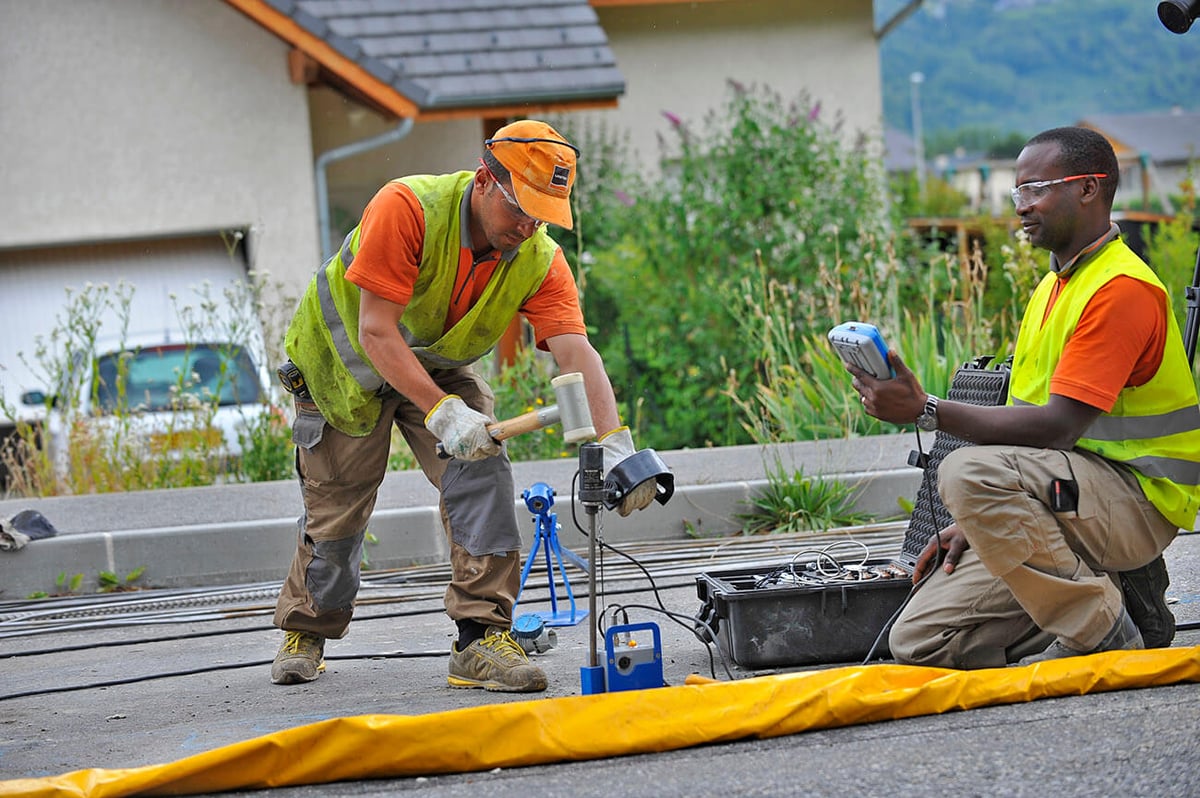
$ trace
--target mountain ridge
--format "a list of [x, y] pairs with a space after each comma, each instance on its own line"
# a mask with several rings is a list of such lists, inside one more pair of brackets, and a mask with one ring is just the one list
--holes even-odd
[[[913, 127], [914, 72], [923, 76], [915, 90], [926, 144], [969, 140], [974, 143], [1026, 137], [1049, 127], [1072, 124], [1093, 115], [1200, 110], [1200, 22], [1182, 36], [1168, 31], [1158, 19], [1155, 0], [928, 0], [880, 42], [885, 124], [911, 134]], [[885, 19], [905, 4], [901, 0], [876, 3], [877, 18]]]

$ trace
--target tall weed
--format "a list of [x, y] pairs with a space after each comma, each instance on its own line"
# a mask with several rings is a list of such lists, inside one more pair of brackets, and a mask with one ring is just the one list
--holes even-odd
[[[1181, 331], [1185, 333], [1188, 309], [1187, 298], [1188, 288], [1194, 286], [1194, 290], [1200, 291], [1200, 286], [1195, 286], [1197, 271], [1200, 267], [1200, 233], [1197, 229], [1197, 201], [1194, 177], [1195, 164], [1189, 164], [1188, 175], [1181, 187], [1180, 210], [1169, 222], [1153, 229], [1143, 228], [1143, 237], [1147, 241], [1146, 250], [1147, 260], [1167, 289], [1172, 301], [1172, 308]], [[1200, 365], [1193, 362], [1193, 373], [1200, 386]]]
[[[164, 422], [149, 435], [142, 420], [146, 400], [130, 389], [129, 355], [109, 360], [111, 374], [100, 369], [101, 339], [107, 351], [125, 351], [136, 287], [123, 282], [113, 286], [88, 284], [80, 291], [67, 290], [64, 306], [50, 335], [36, 339], [32, 357], [21, 356], [48, 389], [42, 401], [40, 420], [18, 422], [16, 434], [0, 448], [0, 457], [8, 470], [8, 494], [34, 496], [109, 492], [204, 485], [222, 481], [252, 481], [283, 478], [291, 471], [292, 454], [287, 421], [281, 409], [268, 407], [270, 383], [264, 387], [261, 412], [244, 413], [245, 426], [238, 437], [245, 456], [233, 460], [220, 455], [222, 436], [212, 423], [219, 405], [238, 392], [232, 364], [246, 351], [261, 352], [264, 334], [259, 322], [267, 276], [251, 274], [249, 281], [230, 284], [217, 296], [207, 284], [197, 287], [191, 302], [171, 296], [188, 363], [193, 346], [217, 343], [219, 370], [204, 382], [192, 368], [175, 368]], [[21, 417], [10, 397], [0, 396], [0, 409], [11, 418]]]

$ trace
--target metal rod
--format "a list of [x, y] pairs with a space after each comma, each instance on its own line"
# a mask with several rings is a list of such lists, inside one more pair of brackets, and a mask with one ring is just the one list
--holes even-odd
[[1196, 265], [1192, 285], [1185, 289], [1187, 312], [1183, 333], [1186, 353], [1189, 363], [1193, 365], [1197, 343], [1197, 329], [1200, 324], [1200, 248], [1198, 248]]
[[598, 506], [588, 504], [585, 508], [589, 528], [588, 532], [589, 544], [589, 562], [591, 566], [588, 571], [589, 593], [588, 600], [589, 616], [589, 667], [595, 667], [599, 666], [597, 625], [599, 621], [597, 614], [597, 551], [598, 547], [596, 543]]

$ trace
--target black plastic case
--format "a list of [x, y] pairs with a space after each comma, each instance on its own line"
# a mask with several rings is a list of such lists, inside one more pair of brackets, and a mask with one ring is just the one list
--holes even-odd
[[[859, 583], [848, 582], [820, 587], [796, 585], [755, 586], [769, 567], [748, 568], [700, 574], [697, 578], [697, 590], [702, 603], [700, 618], [716, 630], [718, 643], [727, 656], [739, 666], [755, 669], [819, 663], [861, 661], [912, 586], [907, 576]], [[881, 640], [878, 653], [887, 655], [886, 640]], [[888, 565], [888, 560], [868, 561], [868, 565]]]

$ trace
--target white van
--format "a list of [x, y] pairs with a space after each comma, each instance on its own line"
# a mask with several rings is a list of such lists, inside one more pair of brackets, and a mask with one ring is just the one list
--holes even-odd
[[[73, 445], [78, 450], [90, 431], [148, 435], [147, 444], [185, 456], [188, 442], [206, 434], [222, 455], [238, 456], [240, 434], [247, 422], [270, 410], [266, 401], [275, 383], [268, 377], [262, 324], [250, 292], [251, 278], [242, 250], [231, 251], [217, 234], [198, 234], [171, 239], [96, 243], [0, 251], [0, 291], [6, 311], [0, 318], [0, 438], [14, 434], [17, 423], [29, 424], [62, 468]], [[127, 367], [128, 382], [120, 385], [112, 379], [121, 363]], [[217, 400], [214, 412], [199, 406], [205, 394]], [[222, 353], [216, 375], [209, 374], [210, 356]], [[0, 492], [9, 482], [0, 456]]]
[[45, 446], [60, 477], [87, 467], [86, 459], [97, 456], [143, 462], [158, 458], [200, 458], [218, 472], [234, 470], [248, 437], [267, 417], [282, 412], [270, 403], [268, 372], [261, 359], [240, 345], [222, 341], [173, 343], [151, 340], [142, 342], [126, 341], [122, 347], [102, 352], [94, 359], [94, 369], [86, 361], [78, 364], [87, 373], [71, 375], [54, 398], [30, 391], [22, 398], [48, 408], [43, 428]]

